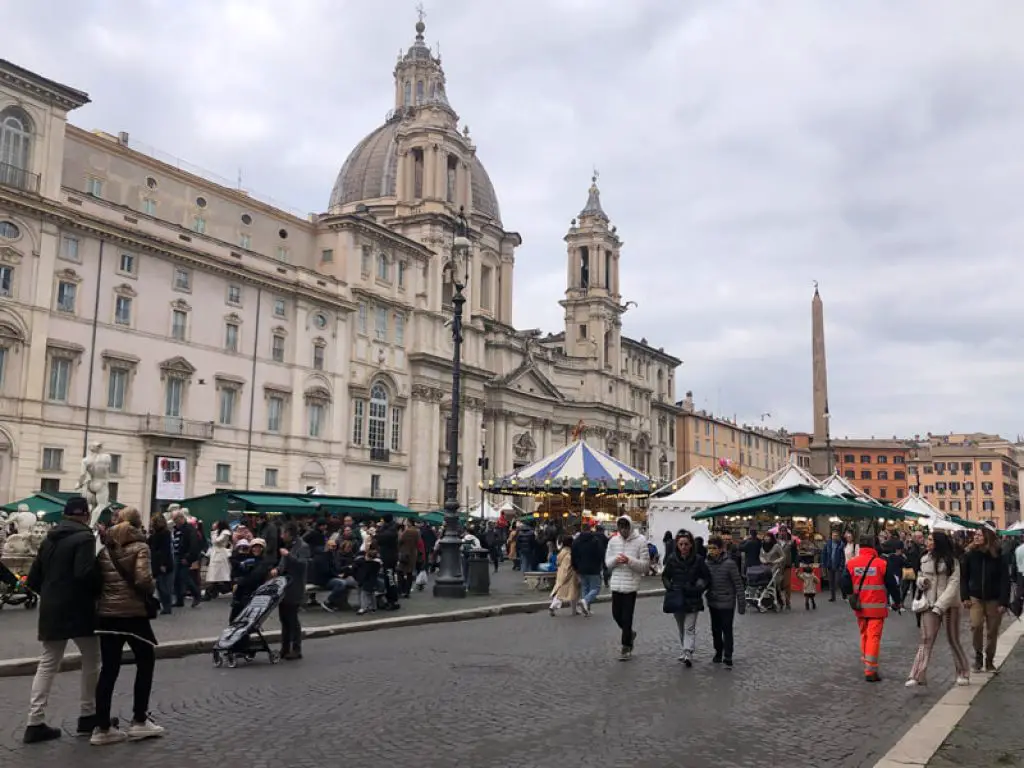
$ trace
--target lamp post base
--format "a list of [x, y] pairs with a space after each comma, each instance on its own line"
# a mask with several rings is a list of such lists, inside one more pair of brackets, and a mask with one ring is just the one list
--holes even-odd
[[441, 540], [440, 561], [439, 572], [434, 582], [433, 593], [435, 597], [456, 598], [464, 598], [466, 594], [465, 585], [462, 574], [461, 553], [462, 542], [458, 536], [446, 534]]

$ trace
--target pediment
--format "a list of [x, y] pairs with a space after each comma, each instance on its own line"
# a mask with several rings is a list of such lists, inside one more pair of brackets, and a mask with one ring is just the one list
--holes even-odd
[[195, 373], [196, 369], [188, 360], [181, 356], [177, 356], [163, 361], [158, 365], [164, 374], [177, 374], [190, 377]]
[[559, 400], [564, 400], [564, 395], [535, 365], [532, 358], [528, 358], [516, 369], [506, 376], [496, 378], [492, 383], [505, 389], [532, 394]]
[[22, 256], [20, 252], [11, 246], [0, 246], [0, 262], [12, 265], [19, 265], [22, 261]]

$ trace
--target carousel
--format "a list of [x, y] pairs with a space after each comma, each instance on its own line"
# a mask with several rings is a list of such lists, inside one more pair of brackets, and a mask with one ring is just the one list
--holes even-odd
[[571, 442], [563, 448], [508, 475], [489, 480], [484, 489], [487, 493], [534, 498], [535, 505], [531, 515], [535, 518], [558, 519], [565, 525], [576, 525], [584, 518], [595, 518], [600, 521], [611, 521], [623, 513], [640, 517], [626, 506], [628, 499], [647, 498], [652, 490], [651, 478], [616, 458], [586, 443], [584, 436], [585, 427], [581, 421], [574, 430]]

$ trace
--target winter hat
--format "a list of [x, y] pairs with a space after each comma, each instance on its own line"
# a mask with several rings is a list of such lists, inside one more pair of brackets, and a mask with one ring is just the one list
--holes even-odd
[[66, 501], [63, 512], [64, 517], [74, 518], [89, 517], [90, 513], [88, 502], [83, 496], [73, 496]]

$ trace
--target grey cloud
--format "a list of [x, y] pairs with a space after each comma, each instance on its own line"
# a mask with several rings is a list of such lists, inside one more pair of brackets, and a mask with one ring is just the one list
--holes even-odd
[[[446, 0], [428, 7], [427, 42], [440, 40], [452, 103], [467, 123], [498, 192], [505, 224], [525, 237], [517, 259], [516, 313], [519, 324], [559, 329], [565, 276], [564, 233], [584, 203], [593, 163], [599, 167], [604, 205], [624, 240], [623, 291], [641, 305], [626, 316], [626, 330], [684, 358], [677, 386], [748, 422], [769, 410], [775, 423], [795, 429], [810, 427], [810, 281], [821, 280], [828, 328], [831, 407], [836, 434], [864, 435], [971, 429], [1022, 433], [1016, 398], [1024, 367], [1014, 335], [1024, 324], [1019, 248], [1024, 239], [1024, 157], [1019, 150], [1024, 128], [1024, 51], [1019, 44], [1024, 8], [1013, 0], [849, 3], [781, 2], [768, 6], [725, 0], [688, 3], [605, 0]], [[411, 42], [414, 15], [408, 2], [296, 1], [285, 7], [270, 0], [223, 0], [205, 3], [42, 0], [5, 9], [9, 59], [90, 92], [96, 102], [72, 117], [83, 127], [128, 131], [137, 139], [232, 180], [241, 168], [245, 185], [301, 211], [322, 210], [346, 153], [391, 109], [394, 55]]]

